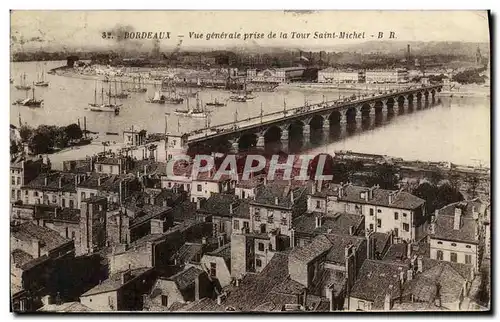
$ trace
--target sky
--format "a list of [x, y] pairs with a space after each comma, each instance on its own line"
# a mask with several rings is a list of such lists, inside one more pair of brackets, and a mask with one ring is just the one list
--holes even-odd
[[[489, 42], [488, 16], [486, 11], [306, 11], [301, 13], [278, 11], [91, 11], [11, 11], [11, 39], [13, 39], [13, 49], [20, 49], [20, 39], [24, 39], [23, 48], [51, 50], [95, 47], [100, 48], [110, 48], [114, 46], [152, 46], [152, 40], [116, 40], [124, 31], [145, 32], [171, 32], [172, 39], [161, 40], [161, 48], [172, 48], [179, 44], [178, 35], [183, 35], [181, 47], [204, 47], [209, 48], [239, 46], [245, 45], [257, 47], [282, 46], [294, 48], [326, 48], [340, 44], [358, 43], [369, 40], [377, 40], [376, 36], [380, 32], [384, 33], [384, 40], [388, 40], [389, 32], [394, 31], [397, 41], [444, 41]], [[241, 33], [243, 38], [245, 33], [264, 33], [264, 39], [248, 40], [228, 39], [206, 40], [206, 34], [212, 32]], [[365, 32], [365, 39], [312, 39], [315, 32]], [[308, 39], [291, 39], [291, 32], [311, 33]], [[188, 36], [190, 32], [205, 34], [202, 39], [192, 39]], [[102, 39], [102, 32], [109, 32], [117, 36], [112, 39]], [[288, 32], [288, 39], [283, 39], [278, 36], [280, 32]], [[276, 39], [267, 38], [271, 31], [276, 33]]]

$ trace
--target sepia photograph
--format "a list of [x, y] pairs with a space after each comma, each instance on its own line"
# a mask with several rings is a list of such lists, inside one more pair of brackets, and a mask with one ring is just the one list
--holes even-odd
[[347, 314], [366, 313], [462, 312], [491, 313], [491, 114], [491, 12], [484, 10], [335, 11], [331, 10], [189, 10], [10, 10], [9, 112], [10, 128], [10, 311], [15, 314], [140, 312], [183, 313], [299, 313]]

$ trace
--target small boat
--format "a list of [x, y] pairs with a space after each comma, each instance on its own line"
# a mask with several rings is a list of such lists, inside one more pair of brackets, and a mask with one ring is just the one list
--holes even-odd
[[32, 96], [31, 98], [27, 98], [23, 100], [19, 100], [16, 102], [17, 104], [18, 105], [30, 107], [42, 107], [43, 103], [43, 100], [37, 100], [35, 97], [35, 89], [33, 85], [32, 90]]
[[45, 79], [44, 71], [42, 69], [41, 78], [39, 73], [37, 82], [34, 83], [34, 86], [43, 87], [48, 87], [49, 85], [49, 81], [48, 83]]
[[217, 97], [214, 101], [206, 103], [206, 106], [210, 106], [219, 107], [226, 106], [226, 104], [218, 101]]
[[189, 103], [189, 99], [185, 100], [187, 101], [188, 110], [184, 110], [176, 109], [174, 113], [175, 114], [181, 116], [189, 117], [194, 118], [207, 118], [208, 114], [201, 106], [199, 98], [197, 96], [196, 101], [197, 101], [196, 105], [196, 108], [194, 109], [191, 108]]
[[167, 98], [158, 91], [156, 91], [154, 96], [153, 98], [149, 98], [145, 101], [148, 103], [163, 104], [165, 104]]
[[20, 90], [24, 90], [26, 91], [31, 89], [31, 86], [27, 85], [26, 82], [26, 75], [24, 72], [24, 74], [20, 76], [20, 84], [15, 86], [16, 89]]
[[[109, 85], [108, 98], [108, 102], [106, 105], [103, 101], [103, 103], [99, 105], [96, 102], [96, 90], [95, 93], [95, 100], [94, 104], [90, 103], [90, 111], [99, 112], [112, 112], [116, 114], [114, 115], [118, 115], [120, 111], [120, 106], [121, 108], [122, 104], [117, 104], [116, 101], [116, 97], [114, 103], [111, 103], [111, 85], [108, 81]], [[104, 96], [102, 93], [102, 100], [104, 100]], [[102, 91], [103, 93], [103, 89], [102, 87]]]
[[141, 86], [141, 78], [139, 75], [138, 79], [138, 83], [135, 82], [135, 76], [133, 79], [134, 85], [133, 87], [128, 89], [129, 92], [133, 92], [142, 93], [147, 92], [147, 88]]
[[236, 102], [246, 102], [253, 99], [254, 97], [252, 96], [242, 95], [238, 95], [236, 96], [232, 96], [230, 97], [231, 101]]

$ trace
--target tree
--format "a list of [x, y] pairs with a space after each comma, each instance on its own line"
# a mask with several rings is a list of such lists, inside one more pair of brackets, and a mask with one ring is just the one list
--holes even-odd
[[436, 199], [436, 209], [438, 209], [448, 204], [464, 200], [463, 196], [458, 190], [454, 188], [450, 185], [445, 183], [445, 184], [440, 185], [437, 190]]
[[376, 166], [372, 175], [370, 179], [368, 179], [368, 184], [372, 186], [375, 185], [379, 185], [383, 189], [397, 189], [397, 183], [399, 182], [398, 177], [398, 173], [396, 167], [392, 165], [388, 164], [382, 164]]
[[16, 154], [19, 152], [19, 148], [16, 142], [12, 140], [10, 142], [10, 153], [11, 155]]
[[69, 125], [64, 128], [65, 135], [70, 141], [77, 140], [81, 139], [83, 137], [83, 133], [79, 125], [78, 125], [74, 123]]
[[424, 182], [418, 186], [413, 192], [414, 195], [426, 201], [426, 213], [430, 214], [434, 212], [436, 208], [436, 206], [437, 186], [433, 184], [426, 182]]
[[20, 128], [20, 135], [22, 142], [28, 142], [33, 134], [33, 129], [30, 127], [26, 125], [22, 125]]
[[62, 130], [61, 129], [55, 136], [53, 140], [54, 146], [55, 147], [62, 149], [68, 146], [69, 140], [68, 135], [67, 137], [66, 131]]
[[31, 151], [35, 154], [43, 154], [49, 152], [50, 148], [53, 146], [51, 137], [49, 136], [47, 132], [41, 131], [35, 131], [34, 135], [31, 138], [28, 144], [29, 147]]

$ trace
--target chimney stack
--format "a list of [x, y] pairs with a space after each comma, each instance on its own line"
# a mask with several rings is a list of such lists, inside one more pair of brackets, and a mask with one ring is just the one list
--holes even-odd
[[291, 203], [294, 204], [294, 200], [295, 202], [294, 197], [294, 193], [292, 189], [290, 192]]
[[354, 235], [354, 226], [349, 226], [349, 235], [352, 235], [350, 236]]
[[278, 205], [279, 204], [279, 200], [278, 197], [275, 197], [275, 205]]
[[316, 194], [316, 186], [313, 182], [311, 189], [312, 189], [311, 192], [312, 195]]
[[322, 225], [322, 219], [323, 221], [322, 215], [316, 215], [315, 220], [316, 226], [315, 224], [316, 228], [320, 228]]
[[34, 238], [32, 240], [32, 254], [31, 254], [34, 258], [38, 258], [41, 257], [41, 247], [40, 242], [38, 239]]
[[44, 185], [47, 186], [48, 184], [48, 180], [47, 176], [45, 176], [44, 181]]
[[412, 245], [409, 241], [406, 245], [407, 246], [406, 250], [407, 250], [406, 258], [410, 259], [412, 254]]
[[62, 176], [60, 176], [58, 180], [58, 186], [60, 190], [62, 187]]
[[144, 175], [148, 174], [147, 173], [147, 165], [144, 165]]
[[458, 206], [455, 207], [454, 218], [454, 230], [459, 230], [461, 226], [461, 223], [462, 209]]
[[423, 260], [422, 256], [418, 256], [417, 261], [417, 271], [419, 272], [423, 272]]
[[295, 231], [292, 227], [292, 229], [290, 229], [290, 248], [294, 248], [295, 244]]
[[410, 281], [413, 279], [413, 270], [410, 268], [407, 272], [407, 280]]
[[392, 307], [392, 296], [391, 294], [393, 286], [391, 285], [389, 285], [389, 287], [388, 291], [385, 296], [384, 305], [384, 311], [390, 311]]
[[233, 203], [230, 203], [229, 206], [229, 213], [232, 214], [233, 214], [233, 209], [234, 211], [233, 207]]

